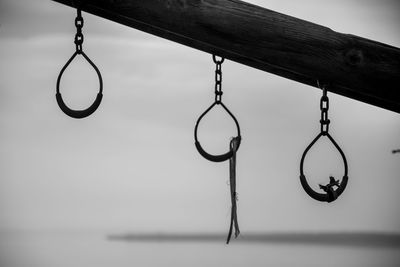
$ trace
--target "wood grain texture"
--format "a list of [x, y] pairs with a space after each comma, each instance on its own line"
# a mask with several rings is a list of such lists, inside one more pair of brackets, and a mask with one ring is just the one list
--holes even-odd
[[[82, 10], [90, 13], [166, 39], [209, 53], [213, 53], [231, 60], [296, 81], [316, 87], [318, 79], [329, 84], [329, 91], [357, 100], [400, 113], [400, 49], [374, 41], [352, 35], [339, 33], [325, 27], [237, 0], [86, 0]], [[73, 0], [53, 0], [73, 7]]]

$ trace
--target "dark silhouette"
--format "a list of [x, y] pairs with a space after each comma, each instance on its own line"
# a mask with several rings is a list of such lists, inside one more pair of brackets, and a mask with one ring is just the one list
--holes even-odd
[[339, 180], [334, 180], [336, 179], [332, 176], [328, 177], [330, 178], [330, 183], [325, 186], [320, 184], [319, 185], [320, 189], [324, 190], [326, 192], [334, 186], [340, 187], [339, 186]]
[[215, 76], [215, 100], [210, 107], [209, 107], [201, 114], [196, 123], [194, 131], [195, 146], [199, 153], [206, 159], [213, 162], [221, 162], [231, 159], [233, 154], [232, 149], [224, 154], [214, 155], [210, 154], [203, 149], [198, 139], [198, 131], [199, 123], [208, 112], [215, 106], [220, 105], [228, 114], [232, 118], [235, 123], [237, 130], [237, 135], [236, 139], [238, 142], [237, 149], [239, 148], [241, 141], [240, 127], [238, 122], [236, 118], [230, 110], [223, 104], [222, 99], [223, 92], [222, 91], [222, 63], [224, 62], [224, 58], [217, 60], [216, 56], [213, 54], [212, 58], [216, 65]]
[[319, 184], [320, 189], [324, 190], [328, 195], [330, 199], [335, 199], [337, 198], [337, 194], [333, 188], [334, 186], [339, 187], [339, 180], [334, 180], [336, 179], [332, 176], [330, 176], [330, 180], [329, 184], [325, 185], [326, 186]]
[[[236, 180], [236, 153], [239, 147], [241, 142], [240, 127], [238, 122], [236, 118], [227, 107], [223, 104], [222, 99], [223, 92], [222, 91], [222, 63], [224, 62], [224, 58], [222, 58], [219, 61], [214, 53], [212, 56], [214, 62], [216, 66], [215, 75], [215, 100], [212, 105], [203, 112], [198, 119], [195, 126], [194, 133], [195, 145], [199, 153], [206, 159], [210, 161], [217, 162], [221, 162], [229, 160], [230, 172], [230, 182], [231, 204], [232, 204], [231, 211], [231, 217], [229, 230], [227, 239], [226, 243], [229, 244], [233, 231], [234, 229], [234, 237], [237, 238], [240, 233], [238, 222], [237, 213], [237, 208], [236, 201], [237, 203]], [[213, 155], [206, 152], [201, 146], [197, 136], [198, 128], [200, 122], [205, 115], [216, 105], [220, 105], [229, 115], [234, 121], [236, 125], [237, 129], [238, 136], [233, 138], [230, 143], [230, 149], [227, 153], [218, 155]]]
[[[330, 121], [328, 118], [329, 103], [329, 99], [327, 96], [327, 85], [322, 84], [318, 79], [316, 84], [323, 90], [323, 94], [320, 100], [320, 109], [321, 113], [320, 126], [320, 132], [314, 139], [307, 147], [303, 153], [301, 158], [300, 165], [300, 181], [303, 188], [310, 197], [318, 201], [325, 202], [329, 203], [336, 200], [343, 192], [347, 186], [348, 178], [348, 169], [347, 160], [344, 153], [340, 147], [329, 133], [329, 127]], [[305, 176], [303, 167], [304, 161], [306, 155], [310, 149], [322, 136], [326, 136], [331, 142], [335, 147], [341, 155], [343, 160], [344, 166], [344, 175], [340, 184], [333, 178], [335, 177], [330, 176], [330, 183], [325, 186], [320, 185], [320, 189], [324, 190], [327, 194], [324, 194], [317, 192], [310, 187]], [[338, 186], [336, 190], [333, 189], [334, 186]]]
[[[103, 96], [102, 92], [103, 90], [103, 83], [101, 74], [99, 70], [95, 64], [91, 60], [83, 51], [82, 48], [84, 37], [82, 31], [83, 26], [84, 22], [83, 18], [81, 14], [82, 13], [80, 4], [78, 2], [77, 11], [77, 16], [75, 20], [75, 24], [77, 31], [74, 42], [76, 46], [76, 51], [67, 62], [61, 70], [59, 74], [57, 79], [56, 90], [56, 99], [59, 106], [62, 111], [67, 115], [73, 118], [77, 119], [81, 119], [89, 116], [96, 111], [100, 104]], [[96, 97], [95, 101], [87, 109], [83, 110], [74, 110], [68, 107], [65, 103], [62, 97], [60, 90], [60, 86], [61, 78], [64, 72], [77, 55], [82, 55], [93, 68], [96, 72], [99, 79], [99, 92]]]
[[392, 151], [393, 154], [400, 153], [400, 149], [397, 149], [395, 150]]

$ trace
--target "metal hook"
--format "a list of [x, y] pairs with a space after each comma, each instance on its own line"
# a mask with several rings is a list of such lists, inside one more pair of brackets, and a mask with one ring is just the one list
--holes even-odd
[[212, 56], [213, 60], [214, 63], [217, 64], [222, 64], [223, 63], [225, 59], [224, 59], [222, 56], [220, 60], [217, 60], [216, 56], [217, 57], [214, 53]]
[[317, 84], [318, 88], [322, 90], [323, 92], [323, 96], [327, 96], [327, 90], [328, 84], [323, 82], [318, 79], [317, 80]]

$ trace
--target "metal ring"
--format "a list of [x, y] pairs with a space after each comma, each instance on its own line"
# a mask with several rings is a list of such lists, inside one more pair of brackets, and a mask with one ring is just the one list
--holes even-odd
[[215, 64], [222, 64], [223, 63], [225, 59], [222, 57], [221, 56], [221, 60], [217, 60], [216, 57], [216, 55], [214, 54], [212, 55], [213, 61]]
[[[79, 119], [84, 118], [89, 116], [96, 111], [100, 104], [102, 99], [103, 83], [101, 74], [99, 70], [96, 66], [83, 51], [76, 51], [72, 56], [67, 62], [61, 70], [57, 80], [56, 91], [56, 99], [59, 106], [62, 111], [67, 115], [73, 118]], [[74, 110], [69, 108], [65, 103], [62, 98], [60, 91], [60, 84], [61, 78], [64, 72], [69, 65], [78, 54], [81, 54], [89, 63], [95, 70], [98, 76], [99, 80], [99, 92], [96, 97], [95, 101], [87, 109], [81, 110]]]
[[[233, 154], [232, 150], [228, 152], [223, 154], [217, 155], [213, 155], [208, 153], [203, 149], [198, 140], [197, 131], [198, 133], [198, 127], [201, 120], [214, 106], [218, 104], [217, 102], [215, 102], [205, 111], [204, 111], [198, 119], [196, 123], [194, 131], [195, 145], [198, 151], [202, 156], [208, 160], [215, 162], [222, 162], [227, 160], [231, 158]], [[224, 108], [234, 121], [237, 129], [237, 134], [238, 144], [237, 148], [238, 150], [241, 142], [240, 127], [238, 122], [236, 118], [222, 102], [219, 103], [223, 108]]]
[[79, 16], [75, 18], [75, 27], [80, 28], [82, 28], [84, 25], [84, 21], [83, 17]]
[[328, 132], [326, 135], [337, 149], [341, 155], [344, 163], [344, 174], [341, 182], [337, 189], [333, 190], [332, 194], [324, 193], [326, 194], [319, 193], [313, 190], [309, 185], [304, 174], [303, 167], [305, 157], [310, 148], [312, 147], [323, 134], [319, 133], [315, 139], [310, 143], [303, 153], [300, 164], [300, 181], [303, 188], [310, 197], [318, 201], [325, 202], [331, 202], [335, 200], [342, 194], [346, 187], [348, 182], [348, 167], [346, 158], [343, 152], [339, 146], [331, 136]]

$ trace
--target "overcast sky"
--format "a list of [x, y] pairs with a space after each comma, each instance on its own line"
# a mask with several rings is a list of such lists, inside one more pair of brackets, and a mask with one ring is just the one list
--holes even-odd
[[[0, 0], [0, 229], [87, 228], [117, 231], [227, 231], [230, 215], [228, 163], [211, 163], [202, 158], [195, 149], [192, 130], [198, 117], [213, 101], [214, 64], [208, 54], [84, 13], [84, 51], [99, 67], [104, 79], [104, 97], [101, 106], [91, 117], [81, 120], [71, 119], [61, 112], [54, 99], [57, 74], [76, 48], [73, 43], [75, 10], [52, 1]], [[321, 93], [313, 88], [226, 60], [223, 66], [223, 101], [237, 117], [241, 126], [243, 141], [238, 153], [237, 180], [239, 197], [238, 212], [242, 231], [290, 231], [313, 230], [341, 231], [362, 230], [400, 232], [400, 154], [392, 155], [391, 150], [400, 147], [400, 115], [395, 113], [330, 93], [331, 134], [345, 151], [349, 165], [349, 185], [339, 200], [330, 204], [316, 202], [307, 196], [299, 182], [299, 163], [302, 152], [319, 131], [319, 101]], [[398, 1], [380, 0], [329, 0], [324, 1], [254, 0], [255, 4], [329, 27], [339, 32], [350, 33], [400, 47], [398, 28], [400, 20]], [[95, 72], [79, 57], [63, 75], [62, 90], [66, 102], [73, 108], [84, 108], [94, 99], [98, 85]], [[305, 166], [311, 183], [316, 187], [318, 183], [327, 183], [329, 174], [341, 178], [343, 166], [339, 155], [327, 140], [322, 140], [310, 153]], [[212, 152], [225, 152], [235, 131], [234, 125], [224, 113], [217, 109], [201, 124], [200, 137], [205, 147]]]

